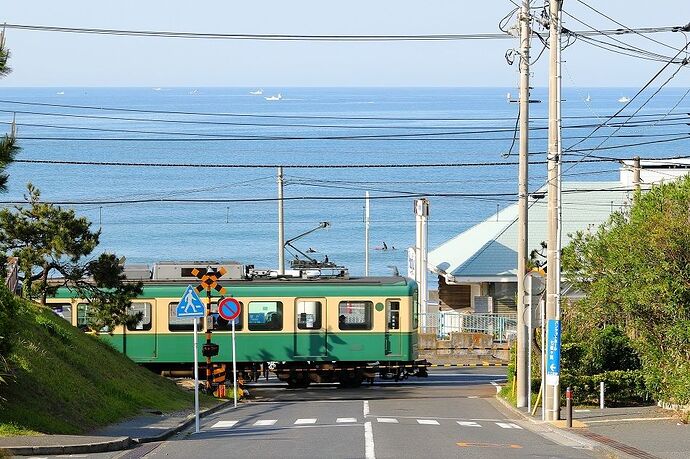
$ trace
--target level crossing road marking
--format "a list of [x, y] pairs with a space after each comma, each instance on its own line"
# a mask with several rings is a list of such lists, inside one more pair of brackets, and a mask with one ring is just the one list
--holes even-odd
[[417, 419], [417, 423], [421, 425], [440, 425], [438, 421], [437, 420], [427, 419]]
[[252, 425], [257, 426], [270, 426], [274, 425], [277, 421], [278, 420], [258, 420]]
[[397, 419], [393, 418], [377, 418], [377, 422], [382, 423], [396, 423], [396, 425], [399, 421]]
[[513, 423], [509, 423], [497, 422], [495, 424], [502, 428], [507, 429], [518, 429], [522, 430], [522, 427], [519, 426]]
[[355, 418], [337, 418], [336, 423], [353, 423], [357, 422], [357, 419]]
[[294, 423], [295, 425], [310, 424], [315, 424], [317, 420], [316, 418], [304, 418], [300, 419], [297, 419]]
[[229, 421], [219, 421], [210, 427], [213, 428], [227, 428], [232, 427], [239, 422], [235, 420], [231, 420]]
[[479, 427], [481, 428], [482, 426], [476, 422], [472, 421], [456, 421], [460, 426], [467, 427]]

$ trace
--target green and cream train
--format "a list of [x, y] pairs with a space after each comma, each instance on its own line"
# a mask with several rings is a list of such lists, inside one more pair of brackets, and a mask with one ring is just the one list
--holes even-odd
[[[357, 386], [365, 379], [372, 379], [377, 375], [399, 379], [409, 375], [426, 376], [426, 362], [418, 359], [418, 316], [417, 283], [404, 277], [317, 277], [250, 278], [219, 279], [227, 291], [226, 295], [237, 299], [242, 306], [240, 316], [235, 320], [237, 369], [248, 378], [256, 379], [261, 372], [272, 371], [291, 387], [305, 387], [312, 382], [339, 382], [344, 385]], [[136, 362], [158, 371], [188, 372], [192, 367], [193, 319], [179, 319], [176, 314], [176, 308], [187, 286], [198, 282], [189, 274], [194, 266], [175, 267], [176, 276], [160, 276], [154, 266], [152, 279], [144, 279], [143, 293], [131, 303], [131, 311], [143, 313], [143, 319], [135, 326], [118, 328], [98, 335]], [[232, 358], [231, 324], [217, 314], [218, 295], [214, 290], [211, 302], [211, 316], [206, 320], [198, 319], [198, 329], [203, 332], [212, 323], [212, 342], [219, 346], [219, 354], [213, 358], [213, 363], [231, 364]], [[48, 304], [57, 313], [81, 328], [88, 326], [89, 304], [73, 295], [69, 289], [60, 289]], [[205, 341], [200, 335], [198, 350], [199, 361], [203, 363], [202, 346]]]

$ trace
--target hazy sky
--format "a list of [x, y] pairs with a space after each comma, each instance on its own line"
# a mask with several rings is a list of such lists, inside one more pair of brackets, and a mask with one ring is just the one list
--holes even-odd
[[[6, 40], [12, 54], [13, 73], [0, 82], [1, 86], [403, 86], [516, 86], [517, 64], [508, 68], [503, 55], [508, 48], [519, 46], [516, 40], [441, 42], [328, 43], [228, 41], [85, 35], [8, 30]], [[81, 0], [53, 1], [24, 0], [2, 2], [0, 20], [7, 23], [58, 26], [221, 33], [340, 34], [445, 34], [497, 32], [497, 22], [515, 6], [509, 0], [349, 0], [340, 2], [323, 0], [186, 1], [176, 0], [128, 0], [108, 1]], [[641, 86], [662, 64], [608, 53], [579, 42], [565, 51], [564, 86]], [[630, 27], [681, 25], [690, 21], [690, 0], [587, 0], [592, 5]], [[564, 9], [598, 29], [619, 27], [582, 6], [577, 0], [565, 0]], [[545, 85], [547, 52], [533, 68], [535, 86]], [[686, 43], [682, 33], [653, 35], [657, 39], [679, 47]], [[649, 41], [627, 36], [618, 38], [648, 49], [670, 52]], [[690, 86], [690, 67], [674, 81], [674, 86]], [[583, 31], [583, 26], [566, 17], [565, 27]], [[542, 46], [535, 40], [534, 57]]]

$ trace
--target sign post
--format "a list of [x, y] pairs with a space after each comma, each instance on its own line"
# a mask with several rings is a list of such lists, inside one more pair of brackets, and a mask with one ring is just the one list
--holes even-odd
[[189, 285], [179, 302], [177, 307], [176, 314], [178, 318], [193, 318], [193, 350], [194, 372], [194, 399], [195, 421], [195, 433], [199, 433], [199, 392], [198, 363], [198, 322], [197, 318], [204, 317], [205, 309], [203, 304], [193, 287]]
[[241, 304], [235, 298], [223, 298], [218, 304], [218, 314], [223, 318], [231, 322], [232, 338], [232, 354], [233, 376], [233, 391], [234, 407], [237, 407], [237, 379], [236, 356], [235, 325], [235, 320], [240, 316], [241, 310]]
[[[559, 385], [560, 367], [561, 333], [561, 325], [560, 320], [554, 319], [549, 319], [547, 323], [546, 376], [546, 385], [557, 387]], [[560, 408], [560, 401], [558, 395], [554, 398], [552, 410], [545, 406], [547, 411], [555, 411], [553, 419], [558, 419], [558, 412]]]

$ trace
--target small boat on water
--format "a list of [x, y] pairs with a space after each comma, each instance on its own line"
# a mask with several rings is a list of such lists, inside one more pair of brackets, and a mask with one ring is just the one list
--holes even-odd
[[263, 94], [263, 90], [261, 89], [256, 89], [258, 90], [250, 91], [251, 96], [252, 95], [261, 95]]
[[631, 99], [625, 96], [621, 97], [618, 100], [619, 103], [628, 103]]
[[59, 95], [64, 95], [65, 93], [64, 91], [60, 91], [55, 94]]
[[278, 95], [274, 95], [266, 97], [265, 96], [265, 100], [270, 101], [275, 101], [282, 100], [282, 95], [280, 92]]
[[591, 97], [590, 94], [587, 94], [587, 97], [585, 98], [585, 102], [589, 102], [591, 101]]

